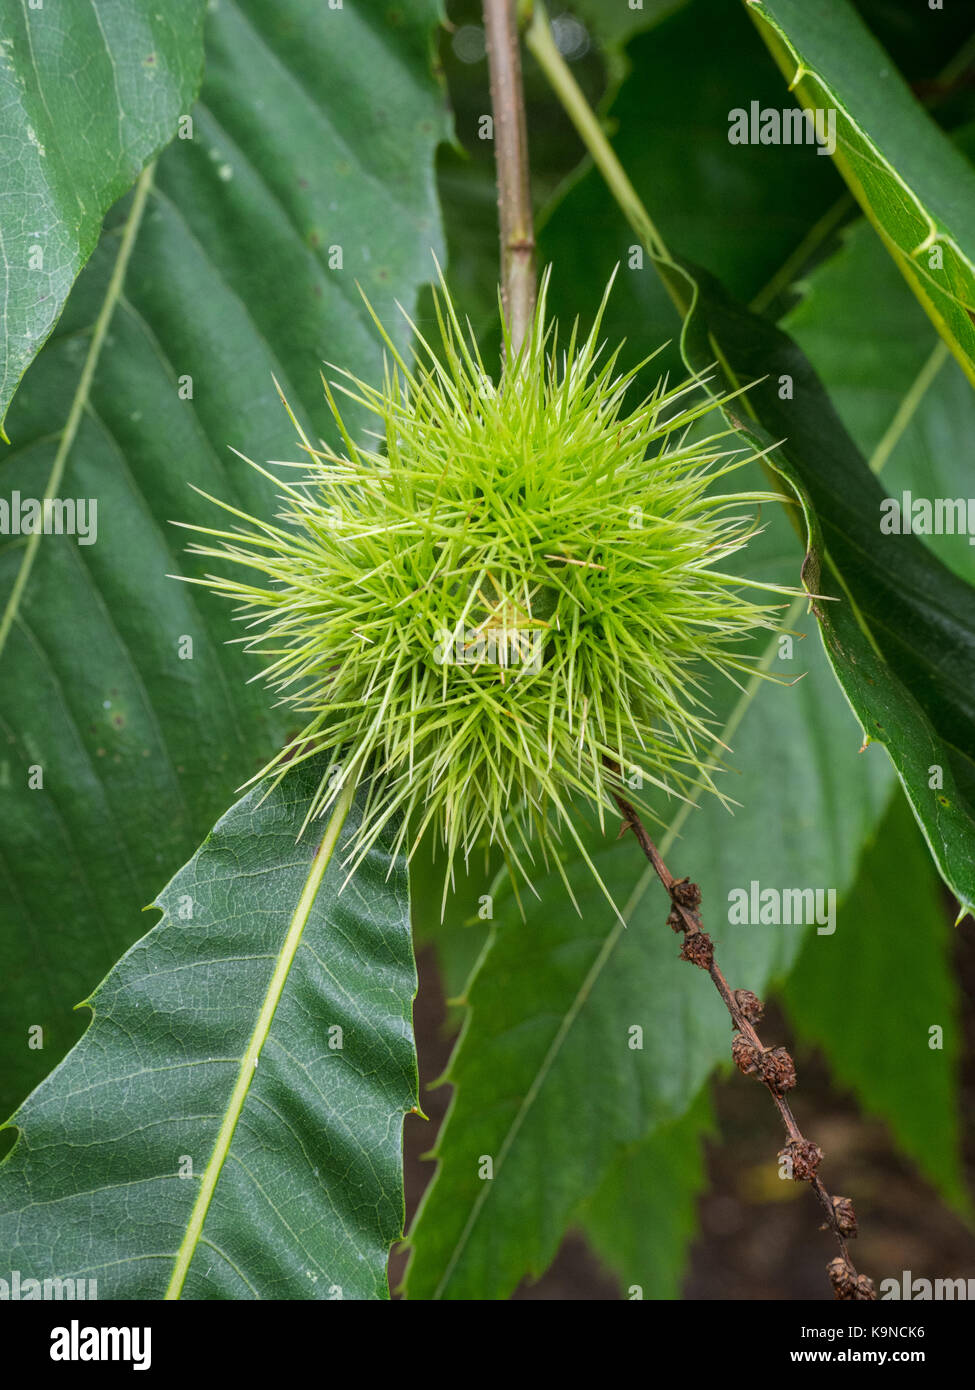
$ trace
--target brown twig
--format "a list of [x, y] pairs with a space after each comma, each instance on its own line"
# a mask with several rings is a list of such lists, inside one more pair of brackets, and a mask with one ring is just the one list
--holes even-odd
[[484, 0], [484, 21], [490, 78], [497, 174], [502, 283], [502, 299], [513, 351], [517, 355], [531, 324], [535, 303], [536, 284], [535, 247], [529, 173], [525, 107], [523, 98], [516, 0]]
[[[850, 1199], [831, 1197], [817, 1172], [823, 1151], [803, 1136], [784, 1093], [795, 1085], [795, 1067], [785, 1048], [765, 1048], [754, 1026], [762, 1014], [762, 1004], [751, 991], [733, 990], [714, 959], [713, 941], [703, 928], [699, 910], [701, 899], [700, 887], [686, 879], [675, 879], [668, 869], [634, 806], [617, 790], [612, 793], [624, 819], [623, 829], [630, 828], [672, 902], [667, 922], [677, 932], [685, 933], [680, 957], [707, 970], [732, 1019], [736, 1032], [732, 1045], [732, 1058], [743, 1073], [756, 1076], [766, 1085], [781, 1116], [789, 1141], [779, 1156], [789, 1159], [794, 1180], [809, 1181], [826, 1215], [826, 1226], [836, 1235], [841, 1255], [829, 1263], [828, 1271], [837, 1299], [872, 1300], [876, 1298], [873, 1281], [857, 1272], [850, 1255], [846, 1239], [856, 1235], [856, 1219]], [[618, 776], [619, 768], [609, 763], [610, 771]]]

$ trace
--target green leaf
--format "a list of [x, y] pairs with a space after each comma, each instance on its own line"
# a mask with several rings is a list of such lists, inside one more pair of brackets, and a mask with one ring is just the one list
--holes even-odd
[[836, 164], [907, 281], [970, 378], [975, 384], [975, 170], [926, 112], [847, 0], [824, 0], [813, 6], [801, 0], [747, 0], [748, 10], [803, 107], [836, 110]]
[[[861, 220], [844, 234], [842, 247], [802, 283], [802, 301], [783, 319], [783, 325], [809, 358], [840, 417], [862, 452], [871, 456], [871, 471], [883, 470], [883, 488], [895, 499], [906, 489], [923, 498], [956, 497], [968, 491], [967, 443], [975, 432], [975, 397], [963, 372], [935, 332], [865, 220]], [[975, 583], [975, 551], [963, 533], [953, 537], [919, 536], [920, 541], [959, 577]], [[864, 299], [872, 305], [866, 320], [859, 308]], [[910, 417], [901, 429], [897, 422], [906, 410]]]
[[[365, 376], [382, 375], [382, 349], [354, 284], [357, 279], [404, 344], [409, 336], [393, 300], [410, 305], [441, 244], [432, 168], [435, 146], [445, 128], [441, 96], [429, 72], [429, 38], [438, 16], [435, 0], [403, 0], [368, 15], [356, 5], [333, 11], [315, 0], [223, 2], [209, 14], [207, 77], [191, 140], [173, 142], [134, 198], [115, 212], [51, 339], [27, 376], [9, 417], [16, 447], [0, 453], [0, 495], [40, 498], [58, 468], [61, 497], [98, 500], [97, 544], [81, 545], [70, 535], [40, 535], [30, 569], [22, 536], [0, 548], [0, 611], [11, 618], [0, 662], [0, 968], [13, 984], [0, 1003], [5, 1062], [0, 1083], [0, 1113], [7, 1113], [76, 1040], [80, 1019], [71, 1009], [131, 943], [137, 915], [151, 893], [185, 861], [240, 787], [294, 730], [260, 686], [245, 684], [259, 668], [229, 641], [240, 634], [229, 606], [167, 575], [202, 573], [183, 553], [188, 537], [172, 521], [212, 525], [219, 514], [190, 484], [259, 516], [273, 516], [275, 488], [230, 451], [231, 445], [257, 461], [302, 457], [272, 381], [275, 375], [310, 435], [335, 439], [319, 376], [325, 358]], [[31, 1026], [43, 1028], [43, 1051], [28, 1046]], [[28, 786], [31, 767], [42, 769], [43, 787]]]
[[0, 1246], [23, 1273], [56, 1269], [75, 1279], [96, 1279], [100, 1298], [385, 1298], [387, 1249], [403, 1228], [402, 1117], [416, 1104], [417, 1078], [410, 1017], [416, 982], [411, 946], [405, 862], [391, 860], [387, 836], [349, 880], [340, 860], [362, 807], [347, 788], [329, 819], [295, 842], [323, 769], [299, 766], [264, 799], [259, 788], [234, 805], [157, 899], [163, 920], [130, 949], [88, 1001], [93, 1018], [80, 1043], [13, 1116], [19, 1139], [0, 1169]]
[[697, 1230], [697, 1199], [708, 1185], [703, 1140], [715, 1128], [706, 1088], [683, 1117], [656, 1130], [648, 1139], [619, 1155], [600, 1188], [581, 1213], [581, 1224], [593, 1248], [619, 1276], [625, 1299], [677, 1300], [691, 1244]]
[[[843, 907], [843, 927], [830, 937], [810, 936], [798, 963], [785, 984], [784, 999], [801, 1038], [822, 1048], [835, 1079], [853, 1090], [866, 1110], [886, 1120], [897, 1142], [952, 1205], [968, 1213], [971, 1207], [961, 1170], [958, 1119], [959, 999], [951, 958], [951, 935], [937, 878], [903, 798], [897, 796], [873, 844], [865, 856], [855, 888]], [[942, 1030], [932, 1046], [932, 1027]]]
[[[469, 1016], [444, 1078], [455, 1086], [451, 1107], [433, 1153], [440, 1163], [413, 1226], [406, 1289], [411, 1298], [506, 1298], [525, 1275], [536, 1277], [546, 1269], [582, 1203], [601, 1187], [623, 1152], [683, 1115], [713, 1068], [729, 1056], [730, 1031], [726, 1012], [709, 980], [678, 960], [678, 942], [666, 925], [667, 901], [630, 838], [615, 844], [594, 834], [589, 841], [599, 873], [622, 908], [629, 927], [614, 922], [583, 864], [565, 865], [581, 914], [573, 913], [557, 872], [537, 877], [538, 899], [524, 895], [525, 922], [506, 890], [497, 889], [492, 939], [468, 987]], [[854, 877], [859, 846], [879, 822], [892, 782], [883, 760], [858, 758], [856, 729], [816, 646], [801, 642], [792, 670], [812, 669], [797, 686], [764, 685], [755, 701], [744, 694], [726, 719], [723, 735], [733, 748], [734, 794], [741, 806], [732, 818], [716, 802], [669, 812], [670, 828], [657, 841], [673, 872], [690, 874], [703, 886], [704, 920], [732, 986], [760, 990], [792, 967], [803, 930], [729, 924], [728, 893], [757, 879], [764, 885], [847, 889]], [[634, 1025], [643, 1028], [643, 1050], [628, 1045]], [[789, 622], [812, 628], [799, 603]], [[493, 1177], [482, 1177], [484, 1156], [492, 1158]]]
[[734, 301], [713, 277], [693, 266], [661, 263], [661, 272], [691, 303], [681, 345], [688, 365], [704, 373], [718, 357], [731, 381], [751, 384], [739, 410], [727, 413], [732, 424], [759, 449], [770, 449], [769, 461], [800, 497], [809, 545], [802, 579], [811, 595], [829, 661], [869, 741], [886, 746], [943, 878], [967, 911], [975, 905], [975, 812], [975, 590], [942, 565], [915, 535], [881, 535], [883, 491], [840, 420], [807, 359], [787, 334]]
[[144, 165], [175, 135], [178, 118], [189, 111], [202, 77], [203, 0], [174, 0], [163, 7], [153, 0], [92, 0], [84, 5], [8, 6], [0, 49], [0, 186], [5, 194], [1, 229], [3, 324], [0, 334], [0, 436], [10, 401], [22, 376], [55, 325], [74, 280], [96, 246], [104, 212], [130, 188]]

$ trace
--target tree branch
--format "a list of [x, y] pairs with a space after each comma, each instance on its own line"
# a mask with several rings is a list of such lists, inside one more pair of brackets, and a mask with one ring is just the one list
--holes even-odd
[[529, 173], [526, 124], [515, 0], [484, 0], [484, 23], [489, 64], [497, 175], [501, 260], [502, 300], [514, 355], [518, 355], [534, 314], [536, 285], [535, 246]]
[[[820, 1148], [803, 1136], [784, 1093], [796, 1086], [795, 1065], [783, 1047], [765, 1048], [755, 1028], [764, 1008], [755, 995], [748, 990], [733, 990], [715, 960], [712, 938], [703, 930], [699, 909], [702, 895], [697, 884], [673, 878], [633, 805], [618, 791], [612, 792], [624, 819], [623, 830], [630, 828], [670, 898], [672, 906], [667, 921], [674, 931], [685, 933], [680, 956], [708, 972], [737, 1029], [732, 1042], [732, 1058], [743, 1074], [754, 1075], [766, 1085], [782, 1119], [789, 1140], [779, 1157], [788, 1160], [794, 1181], [809, 1181], [823, 1209], [827, 1226], [838, 1240], [840, 1255], [826, 1267], [838, 1300], [876, 1300], [875, 1286], [869, 1278], [858, 1274], [848, 1250], [847, 1239], [856, 1235], [856, 1217], [849, 1198], [832, 1198], [816, 1171], [823, 1156]], [[609, 762], [609, 769], [619, 778], [620, 768]]]

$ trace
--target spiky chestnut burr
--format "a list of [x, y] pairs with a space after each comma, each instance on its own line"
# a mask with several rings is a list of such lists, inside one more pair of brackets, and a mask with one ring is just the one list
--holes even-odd
[[[546, 315], [546, 275], [529, 333], [517, 354], [506, 334], [504, 379], [496, 385], [464, 331], [443, 281], [436, 305], [441, 340], [436, 350], [418, 333], [409, 365], [376, 318], [388, 354], [385, 380], [375, 387], [341, 371], [324, 389], [344, 448], [337, 452], [302, 437], [308, 461], [281, 488], [280, 524], [240, 515], [236, 530], [210, 530], [193, 551], [245, 569], [244, 576], [212, 575], [201, 581], [239, 604], [248, 648], [267, 659], [263, 676], [305, 721], [301, 731], [263, 772], [284, 776], [289, 764], [325, 754], [322, 778], [310, 815], [323, 814], [348, 780], [371, 776], [372, 791], [352, 856], [363, 855], [384, 823], [401, 812], [396, 845], [411, 851], [430, 826], [452, 865], [487, 837], [502, 847], [510, 866], [528, 877], [536, 844], [550, 859], [563, 830], [580, 846], [569, 806], [574, 797], [606, 809], [622, 779], [679, 793], [697, 785], [717, 792], [703, 677], [713, 672], [735, 679], [754, 670], [742, 644], [756, 627], [776, 628], [775, 608], [743, 597], [743, 581], [722, 568], [755, 528], [755, 507], [772, 494], [720, 491], [720, 483], [750, 459], [721, 427], [702, 429], [716, 404], [697, 381], [658, 385], [647, 399], [627, 410], [626, 398], [638, 368], [623, 372], [598, 341], [604, 302], [586, 339], [574, 328], [564, 349]], [[337, 404], [342, 393], [374, 417], [386, 442], [383, 452], [355, 443]]]

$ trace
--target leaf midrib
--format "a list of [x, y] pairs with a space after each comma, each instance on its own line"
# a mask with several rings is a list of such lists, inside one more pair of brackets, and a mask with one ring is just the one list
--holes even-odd
[[191, 1262], [201, 1241], [206, 1216], [234, 1135], [258, 1062], [318, 892], [355, 794], [355, 784], [350, 780], [340, 793], [320, 844], [313, 858], [299, 899], [293, 913], [250, 1038], [240, 1059], [237, 1076], [180, 1245], [164, 1298], [168, 1301], [179, 1300]]
[[[138, 179], [105, 297], [96, 320], [92, 338], [71, 404], [43, 497], [43, 502], [55, 497], [88, 400], [94, 375], [107, 335], [109, 325], [120, 296], [130, 258], [142, 220], [155, 169], [153, 162], [143, 170]], [[0, 620], [0, 658], [19, 608], [43, 533], [36, 529], [29, 537], [6, 605]]]

